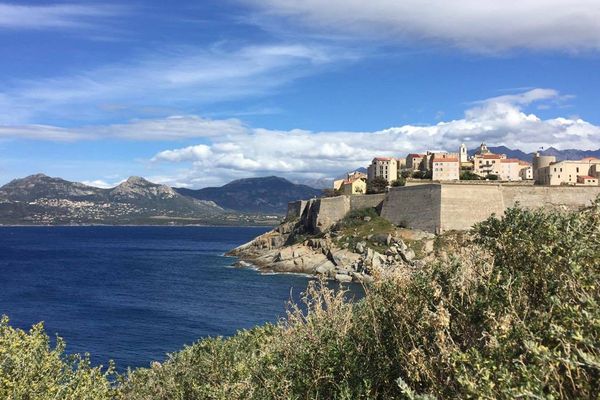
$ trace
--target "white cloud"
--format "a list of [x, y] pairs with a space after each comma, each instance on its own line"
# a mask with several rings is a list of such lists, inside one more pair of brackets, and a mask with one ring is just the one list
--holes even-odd
[[367, 1], [361, 0], [240, 0], [254, 6], [261, 11], [263, 18], [279, 24], [282, 16], [288, 25], [299, 21], [313, 31], [325, 33], [341, 33], [360, 38], [382, 38], [407, 43], [424, 40], [433, 43], [447, 44], [479, 52], [494, 52], [517, 48], [541, 50], [600, 50], [600, 3], [596, 0], [521, 0], [517, 1], [469, 0], [371, 0]]
[[472, 148], [482, 142], [492, 145], [502, 145], [527, 151], [533, 151], [541, 147], [597, 149], [600, 142], [600, 128], [581, 119], [557, 118], [544, 120], [533, 114], [524, 112], [522, 106], [541, 101], [554, 101], [563, 97], [556, 90], [534, 89], [523, 93], [499, 97], [482, 101], [465, 111], [464, 118], [423, 126], [407, 125], [370, 132], [314, 132], [302, 130], [279, 131], [257, 128], [247, 128], [244, 133], [226, 138], [212, 137], [209, 144], [166, 150], [155, 155], [153, 162], [186, 163], [191, 167], [184, 176], [179, 175], [177, 180], [200, 184], [195, 179], [208, 171], [214, 177], [225, 173], [228, 178], [233, 170], [248, 175], [278, 174], [299, 179], [305, 178], [334, 177], [342, 171], [367, 165], [375, 155], [403, 157], [408, 153], [437, 149], [456, 150], [463, 141]]
[[150, 166], [161, 182], [198, 187], [225, 183], [231, 179], [250, 176], [281, 175], [296, 179], [334, 177], [342, 171], [367, 165], [375, 155], [403, 157], [408, 153], [437, 149], [456, 150], [463, 141], [471, 148], [484, 141], [491, 145], [503, 145], [531, 152], [541, 147], [597, 149], [600, 142], [600, 127], [576, 117], [543, 119], [522, 109], [527, 105], [558, 101], [565, 96], [551, 89], [533, 89], [525, 92], [498, 97], [474, 103], [464, 114], [463, 118], [423, 126], [407, 125], [366, 132], [315, 132], [298, 129], [284, 131], [250, 127], [236, 119], [222, 120], [210, 120], [192, 116], [134, 121], [128, 124], [83, 128], [72, 131], [54, 127], [22, 127], [24, 131], [31, 131], [34, 138], [42, 138], [46, 128], [49, 140], [63, 140], [64, 132], [71, 132], [74, 138], [120, 138], [128, 140], [195, 138], [202, 139], [200, 144], [164, 150], [152, 156]]
[[139, 57], [132, 63], [105, 66], [71, 76], [56, 77], [32, 81], [6, 81], [4, 92], [0, 92], [0, 104], [3, 108], [0, 123], [14, 124], [47, 119], [84, 120], [93, 121], [100, 118], [106, 118], [108, 113], [121, 113], [126, 103], [126, 108], [139, 110], [150, 109], [193, 109], [205, 104], [263, 94], [301, 77], [314, 73], [336, 61], [352, 59], [358, 55], [342, 49], [318, 45], [292, 43], [256, 46], [234, 47], [222, 44], [206, 48], [186, 47], [174, 48]]
[[122, 10], [114, 6], [96, 5], [61, 4], [43, 5], [21, 5], [6, 3], [0, 3], [0, 28], [17, 30], [28, 29], [33, 30], [56, 29], [75, 28], [90, 27], [93, 20], [110, 17], [119, 14]]
[[95, 180], [89, 181], [85, 180], [80, 183], [82, 183], [86, 185], [105, 189], [107, 188], [111, 188], [117, 185], [111, 184], [103, 180], [97, 179], [99, 180]]
[[236, 119], [213, 120], [192, 116], [172, 116], [161, 119], [135, 120], [128, 123], [99, 126], [87, 126], [69, 129], [60, 127], [45, 125], [0, 125], [0, 138], [32, 139], [37, 140], [60, 141], [68, 141], [106, 139], [118, 139], [142, 141], [171, 141], [180, 139], [201, 138], [215, 136], [220, 136], [224, 138], [242, 134], [248, 130], [241, 121]]

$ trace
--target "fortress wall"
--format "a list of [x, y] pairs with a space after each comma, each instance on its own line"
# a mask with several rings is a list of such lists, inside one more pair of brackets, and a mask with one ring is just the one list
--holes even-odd
[[298, 200], [300, 201], [289, 202], [286, 217], [286, 219], [291, 219], [300, 218], [308, 202], [309, 201], [303, 200]]
[[371, 207], [380, 209], [386, 195], [384, 192], [380, 194], [360, 195], [350, 196], [350, 202], [351, 210], [361, 209], [366, 208], [371, 208]]
[[394, 224], [410, 228], [433, 232], [438, 232], [440, 227], [441, 191], [441, 185], [437, 184], [428, 184], [426, 185], [420, 185], [391, 188], [384, 200], [381, 212], [381, 216], [387, 219]]
[[[500, 216], [504, 213], [505, 206], [502, 193], [503, 188], [500, 184], [477, 185], [441, 184], [440, 232], [451, 230], [466, 230], [473, 226], [475, 223], [483, 221], [493, 214]], [[517, 189], [522, 190], [523, 186]]]
[[542, 206], [551, 208], [564, 207], [575, 209], [590, 205], [600, 194], [600, 187], [596, 186], [590, 186], [586, 187], [582, 186], [532, 186], [527, 188], [511, 186], [504, 186], [502, 189], [503, 196], [506, 207], [512, 207], [518, 202], [523, 208], [534, 208]]
[[326, 230], [345, 216], [351, 210], [349, 196], [338, 196], [328, 198], [312, 199], [308, 201], [306, 206], [304, 209], [301, 217], [301, 221], [304, 226], [309, 232], [318, 233]]

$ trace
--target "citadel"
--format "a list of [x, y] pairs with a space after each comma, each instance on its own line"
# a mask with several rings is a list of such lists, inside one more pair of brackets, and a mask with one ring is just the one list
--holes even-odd
[[[434, 233], [441, 233], [452, 230], [466, 230], [493, 215], [501, 216], [508, 208], [516, 206], [527, 208], [576, 209], [588, 206], [600, 195], [600, 159], [593, 158], [557, 161], [555, 157], [534, 153], [531, 163], [509, 158], [503, 154], [494, 154], [482, 143], [473, 155], [469, 156], [465, 145], [461, 145], [457, 153], [430, 151], [424, 154], [408, 154], [406, 158], [375, 157], [367, 170], [367, 174], [360, 172], [348, 173], [346, 178], [333, 182], [336, 196], [291, 202], [288, 207], [288, 218], [298, 218], [308, 231], [318, 232], [326, 230], [353, 210], [372, 207], [384, 218], [398, 226]], [[387, 187], [380, 193], [368, 192], [368, 184], [376, 180], [387, 183]]]
[[600, 159], [591, 157], [578, 160], [567, 160], [557, 161], [556, 157], [535, 153], [530, 163], [519, 159], [509, 158], [504, 154], [495, 154], [490, 151], [486, 144], [482, 143], [471, 157], [465, 144], [461, 145], [458, 152], [430, 151], [421, 154], [417, 153], [408, 154], [405, 158], [375, 157], [367, 169], [367, 173], [354, 172], [347, 174], [345, 179], [335, 180], [333, 189], [347, 195], [367, 193], [367, 183], [379, 178], [383, 179], [391, 186], [398, 186], [397, 182], [408, 180], [407, 184], [417, 184], [424, 180], [435, 182], [455, 182], [469, 180], [512, 182], [519, 182], [526, 184], [557, 186], [598, 186], [600, 181]]

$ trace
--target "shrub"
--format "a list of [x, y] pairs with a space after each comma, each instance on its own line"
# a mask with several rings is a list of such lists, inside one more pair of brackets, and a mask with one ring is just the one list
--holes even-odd
[[[323, 282], [311, 282], [304, 297], [305, 307], [291, 305], [287, 317], [278, 323], [240, 332], [230, 339], [216, 338], [202, 340], [169, 357], [167, 362], [131, 372], [119, 380], [115, 395], [120, 399], [393, 399], [468, 398], [497, 399], [528, 398], [597, 398], [600, 378], [600, 201], [583, 212], [529, 211], [517, 208], [508, 210], [501, 219], [493, 217], [477, 225], [463, 242], [455, 245], [448, 256], [417, 269], [400, 270], [367, 288], [367, 297], [355, 304], [344, 301], [344, 292], [329, 290]], [[97, 370], [68, 364], [48, 347], [45, 335], [35, 330], [32, 336], [43, 338], [36, 351], [8, 350], [26, 359], [25, 367], [11, 367], [19, 358], [9, 357], [8, 369], [2, 361], [2, 394], [11, 394], [5, 388], [34, 386], [38, 394], [54, 385], [36, 386], [38, 380], [53, 382], [60, 387], [73, 387], [73, 382], [83, 382], [102, 397], [109, 392], [106, 378]], [[7, 343], [28, 343], [28, 336], [22, 333], [15, 335], [3, 321], [0, 360], [5, 360]], [[355, 213], [351, 220], [370, 215], [371, 211], [363, 210]], [[55, 367], [42, 368], [48, 358]], [[451, 239], [437, 240], [438, 247]], [[20, 384], [19, 376], [27, 377]]]
[[114, 374], [114, 369], [112, 365], [103, 372], [101, 367], [91, 367], [89, 357], [82, 357], [78, 355], [68, 356], [64, 354], [65, 346], [64, 341], [58, 337], [54, 349], [50, 344], [50, 340], [45, 332], [41, 323], [33, 326], [29, 332], [18, 329], [12, 328], [7, 317], [3, 316], [0, 322], [0, 399], [71, 399], [75, 400], [84, 399], [96, 400], [111, 399], [114, 393], [109, 380]]

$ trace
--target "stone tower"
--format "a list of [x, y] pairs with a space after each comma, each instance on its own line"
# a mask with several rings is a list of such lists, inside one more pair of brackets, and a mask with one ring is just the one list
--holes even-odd
[[461, 164], [464, 163], [468, 162], [468, 153], [467, 146], [463, 143], [462, 145], [461, 143], [459, 154], [459, 160]]

